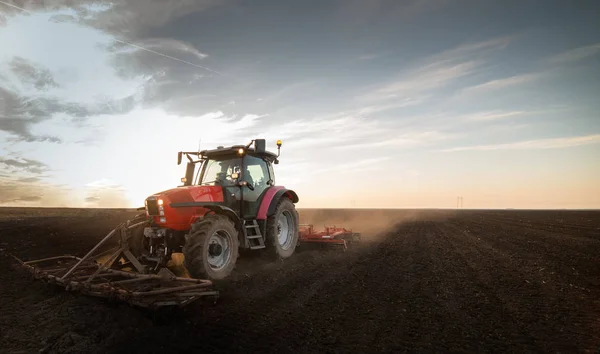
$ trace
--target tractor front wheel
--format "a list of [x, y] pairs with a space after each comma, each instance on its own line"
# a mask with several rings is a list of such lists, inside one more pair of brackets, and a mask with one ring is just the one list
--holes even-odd
[[[146, 238], [144, 235], [144, 228], [150, 224], [149, 221], [127, 230], [129, 234], [128, 242], [129, 250], [138, 260], [140, 256], [148, 251], [148, 243]], [[147, 220], [145, 213], [143, 214], [139, 214], [135, 217], [129, 221], [129, 225], [137, 224]]]
[[294, 253], [298, 242], [299, 234], [299, 217], [294, 205], [290, 199], [283, 197], [280, 201], [274, 214], [268, 218], [267, 223], [266, 244], [269, 255], [283, 259], [291, 257]]
[[205, 216], [199, 221], [192, 225], [190, 232], [185, 237], [186, 241], [182, 251], [184, 255], [184, 265], [192, 277], [197, 278], [215, 280], [223, 279], [230, 275], [234, 268], [239, 254], [239, 247], [238, 232], [233, 222], [226, 215], [213, 214]]

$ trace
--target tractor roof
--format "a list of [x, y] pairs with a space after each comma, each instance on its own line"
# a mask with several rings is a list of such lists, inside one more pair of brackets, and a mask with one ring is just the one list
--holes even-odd
[[232, 145], [234, 146], [224, 147], [221, 146], [215, 149], [201, 151], [200, 154], [209, 158], [216, 158], [223, 157], [225, 158], [229, 156], [233, 157], [235, 156], [239, 156], [239, 150], [242, 149], [249, 155], [264, 158], [271, 162], [277, 159], [277, 155], [271, 152], [265, 150], [265, 151], [256, 152], [256, 150], [252, 147], [248, 147], [245, 145]]

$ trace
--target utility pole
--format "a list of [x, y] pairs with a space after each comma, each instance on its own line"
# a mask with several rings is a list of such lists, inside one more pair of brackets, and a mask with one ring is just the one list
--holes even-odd
[[463, 206], [463, 198], [462, 196], [458, 196], [457, 199], [457, 209], [462, 208]]

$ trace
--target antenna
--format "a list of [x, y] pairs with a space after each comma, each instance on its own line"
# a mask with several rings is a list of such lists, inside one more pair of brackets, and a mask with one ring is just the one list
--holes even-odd
[[202, 139], [200, 136], [198, 148], [198, 153], [200, 153], [201, 149], [201, 143]]

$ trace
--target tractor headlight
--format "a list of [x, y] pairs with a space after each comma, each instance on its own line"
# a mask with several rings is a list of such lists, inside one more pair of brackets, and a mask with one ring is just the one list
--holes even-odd
[[162, 223], [166, 223], [166, 217], [160, 217], [159, 222]]
[[238, 154], [243, 155], [244, 154], [244, 150], [245, 149], [241, 148], [238, 150]]
[[157, 203], [158, 205], [159, 214], [160, 216], [164, 216], [165, 215], [164, 210], [164, 201], [162, 199], [158, 199]]

